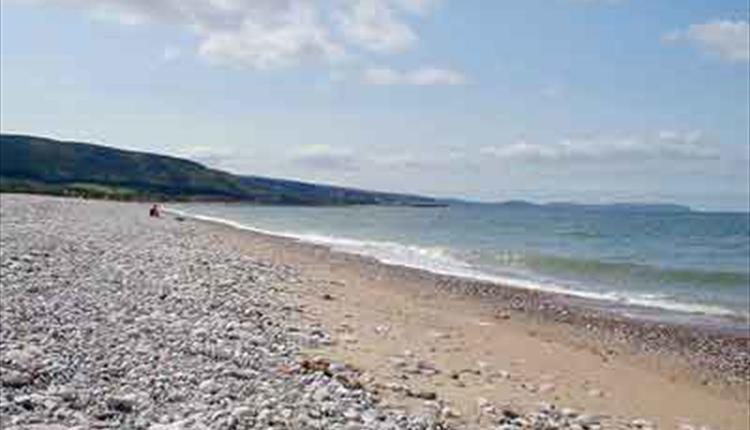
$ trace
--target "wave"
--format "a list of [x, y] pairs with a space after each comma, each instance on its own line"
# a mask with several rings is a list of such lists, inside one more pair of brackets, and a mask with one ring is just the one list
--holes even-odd
[[583, 259], [546, 255], [533, 254], [521, 257], [521, 263], [533, 270], [561, 272], [573, 272], [578, 274], [610, 278], [635, 279], [666, 283], [681, 283], [698, 284], [715, 287], [730, 286], [745, 288], [750, 284], [750, 274], [746, 273], [727, 271], [714, 271], [691, 269], [658, 267], [650, 265], [624, 262], [609, 262], [591, 259]]
[[580, 230], [573, 229], [569, 230], [562, 230], [555, 232], [557, 235], [564, 236], [581, 239], [597, 239], [605, 237], [602, 233], [596, 231]]
[[[385, 264], [418, 269], [438, 274], [491, 283], [512, 287], [562, 294], [586, 299], [667, 310], [681, 313], [748, 318], [749, 316], [724, 307], [706, 304], [683, 302], [662, 294], [615, 291], [594, 291], [583, 289], [578, 286], [549, 279], [540, 279], [518, 273], [500, 275], [480, 268], [457, 256], [450, 249], [443, 247], [429, 247], [405, 244], [389, 241], [374, 241], [337, 237], [327, 235], [266, 230], [224, 218], [190, 213], [166, 207], [164, 212], [198, 220], [221, 224], [237, 229], [325, 246], [332, 250], [373, 258]], [[529, 257], [513, 253], [506, 253], [504, 258], [532, 266], [538, 265], [548, 267], [565, 266], [573, 271], [582, 269], [606, 272], [608, 270], [626, 270], [615, 263], [608, 263], [543, 256]]]

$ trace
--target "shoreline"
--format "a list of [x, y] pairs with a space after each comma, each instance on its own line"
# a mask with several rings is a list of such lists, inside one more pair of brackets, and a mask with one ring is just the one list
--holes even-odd
[[742, 337], [750, 337], [750, 315], [737, 315], [726, 309], [720, 308], [715, 312], [697, 310], [707, 305], [671, 302], [663, 305], [638, 303], [638, 299], [629, 299], [605, 298], [606, 294], [595, 293], [590, 291], [569, 289], [553, 285], [546, 287], [536, 281], [499, 277], [475, 268], [469, 268], [453, 271], [449, 269], [435, 269], [414, 264], [383, 260], [379, 257], [355, 250], [341, 249], [336, 245], [339, 240], [347, 241], [351, 239], [331, 237], [330, 242], [291, 233], [277, 232], [246, 225], [229, 219], [191, 213], [166, 207], [165, 212], [176, 216], [225, 226], [239, 230], [326, 248], [332, 251], [356, 256], [367, 260], [371, 259], [380, 264], [406, 270], [413, 270], [434, 277], [436, 284], [447, 285], [458, 283], [463, 285], [474, 284], [475, 290], [486, 290], [491, 287], [507, 289], [521, 293], [530, 293], [559, 298], [569, 305], [591, 311], [596, 311], [616, 319], [624, 319], [675, 326], [688, 327], [711, 332]]
[[[559, 294], [527, 290], [432, 273], [419, 269], [387, 264], [370, 257], [332, 250], [330, 247], [207, 220], [191, 220], [215, 228], [218, 236], [255, 258], [297, 268], [310, 279], [311, 286], [296, 296], [308, 323], [333, 334], [330, 346], [309, 350], [310, 357], [322, 356], [351, 363], [373, 376], [373, 383], [392, 401], [404, 405], [413, 403], [404, 393], [404, 380], [452, 401], [463, 416], [474, 420], [481, 415], [475, 404], [489, 397], [511, 402], [514, 408], [530, 410], [540, 402], [566, 402], [581, 408], [652, 417], [665, 428], [675, 428], [685, 423], [679, 418], [697, 414], [705, 423], [735, 423], [731, 425], [709, 424], [710, 428], [746, 428], [743, 415], [720, 412], [723, 401], [742, 406], [748, 401], [748, 386], [750, 337], [717, 330], [621, 317]], [[474, 374], [486, 373], [481, 367], [503, 353], [504, 343], [528, 343], [521, 358], [507, 361], [504, 368], [511, 369], [520, 361], [537, 368], [528, 376], [518, 377], [518, 384], [496, 392], [496, 377], [475, 390], [461, 386], [464, 376], [433, 381], [418, 381], [398, 367], [413, 359], [412, 352], [422, 344], [422, 354], [455, 370], [452, 377], [465, 371]], [[555, 382], [540, 380], [565, 368], [552, 357], [537, 356], [551, 345], [583, 364], [572, 374], [584, 381], [582, 393], [577, 381]], [[443, 335], [449, 345], [455, 337], [468, 340], [460, 346], [450, 345], [440, 352]], [[659, 407], [644, 406], [643, 398], [653, 398]], [[456, 334], [447, 335], [434, 327], [442, 325]], [[464, 354], [480, 358], [472, 364], [463, 359]], [[598, 383], [590, 374], [606, 373]], [[360, 317], [367, 323], [361, 326], [352, 323]], [[441, 308], [441, 315], [433, 315], [431, 308]], [[404, 333], [395, 337], [388, 334], [403, 329]], [[506, 375], [507, 370], [496, 370], [494, 375]], [[675, 399], [656, 400], [670, 395]], [[430, 339], [419, 339], [427, 332]]]
[[[702, 376], [730, 383], [745, 382], [750, 376], [750, 323], [736, 317], [695, 314], [696, 321], [690, 321], [691, 314], [663, 309], [666, 314], [660, 319], [654, 317], [660, 309], [639, 305], [625, 304], [564, 293], [504, 284], [498, 281], [477, 279], [466, 276], [441, 273], [422, 268], [381, 261], [374, 257], [338, 250], [329, 245], [311, 242], [293, 236], [260, 229], [229, 220], [188, 213], [182, 211], [166, 208], [167, 214], [227, 228], [245, 234], [256, 235], [279, 241], [288, 246], [297, 245], [303, 249], [324, 248], [328, 253], [344, 255], [353, 262], [387, 268], [399, 277], [422, 283], [427, 287], [448, 295], [456, 295], [474, 300], [476, 306], [492, 309], [501, 318], [522, 316], [537, 322], [567, 326], [582, 336], [593, 337], [596, 341], [607, 344], [614, 341], [639, 351], [654, 351], [669, 352], [701, 372]], [[623, 315], [623, 309], [630, 309], [634, 315]]]

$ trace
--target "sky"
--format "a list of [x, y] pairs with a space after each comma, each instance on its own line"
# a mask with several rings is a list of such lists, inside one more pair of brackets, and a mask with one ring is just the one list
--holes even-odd
[[619, 201], [672, 202], [709, 210], [748, 210], [750, 206], [750, 13], [747, 0], [251, 0], [0, 0], [0, 127], [4, 133], [24, 133], [186, 157], [231, 172], [313, 181], [372, 189], [491, 201], [515, 199], [601, 203]]

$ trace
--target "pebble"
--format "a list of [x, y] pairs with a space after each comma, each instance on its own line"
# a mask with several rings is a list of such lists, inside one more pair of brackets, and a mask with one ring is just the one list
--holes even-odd
[[421, 391], [417, 390], [417, 391], [408, 390], [407, 393], [408, 396], [425, 400], [433, 400], [437, 399], [437, 394], [433, 391]]
[[555, 390], [556, 387], [555, 384], [549, 383], [545, 383], [538, 386], [538, 391], [541, 393], [547, 393]]
[[112, 409], [119, 412], [128, 413], [132, 412], [135, 410], [137, 403], [137, 397], [134, 395], [116, 395], [108, 398], [107, 401], [107, 405]]
[[0, 383], [4, 386], [15, 388], [19, 388], [31, 384], [33, 378], [29, 374], [10, 369], [0, 369]]

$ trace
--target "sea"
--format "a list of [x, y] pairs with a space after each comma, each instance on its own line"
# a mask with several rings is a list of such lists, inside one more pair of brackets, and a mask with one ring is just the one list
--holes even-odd
[[582, 206], [504, 205], [458, 203], [442, 207], [375, 206], [309, 207], [213, 203], [170, 204], [168, 209], [190, 216], [226, 224], [237, 228], [276, 235], [325, 246], [335, 250], [371, 257], [384, 263], [421, 269], [432, 272], [530, 289], [549, 291], [600, 303], [618, 312], [644, 318], [667, 319], [747, 328], [750, 315], [750, 214], [686, 211], [641, 211], [633, 209], [606, 210]]

